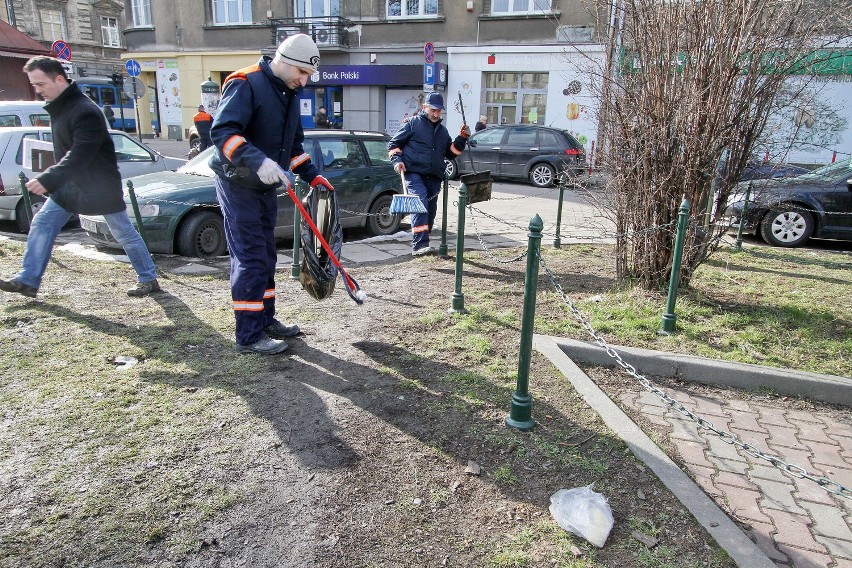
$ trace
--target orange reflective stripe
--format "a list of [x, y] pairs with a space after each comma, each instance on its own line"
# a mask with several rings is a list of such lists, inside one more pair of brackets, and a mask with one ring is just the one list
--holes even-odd
[[464, 151], [457, 149], [454, 142], [452, 145], [451, 143], [450, 149], [453, 154], [457, 156], [463, 154], [461, 153]]
[[412, 229], [412, 233], [428, 232], [429, 230], [428, 223], [427, 225], [413, 226]]
[[233, 72], [225, 79], [223, 85], [223, 89], [225, 84], [232, 80], [245, 80], [247, 74], [253, 72], [260, 71], [260, 66], [256, 64]]
[[274, 298], [275, 296], [275, 290], [274, 288], [272, 289], [267, 289], [264, 293], [264, 299], [269, 298]]
[[244, 137], [237, 135], [233, 135], [226, 141], [222, 148], [224, 156], [229, 160], [232, 160], [232, 155], [242, 144], [246, 143], [246, 139]]
[[310, 156], [306, 153], [301, 154], [301, 155], [293, 157], [290, 162], [290, 169], [293, 170], [310, 159]]
[[264, 309], [263, 302], [245, 301], [238, 301], [234, 300], [233, 303], [233, 309], [236, 311], [263, 311]]

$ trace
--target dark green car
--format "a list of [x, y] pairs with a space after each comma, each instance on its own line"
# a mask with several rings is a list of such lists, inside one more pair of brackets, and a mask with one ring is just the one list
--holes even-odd
[[[143, 175], [122, 180], [132, 182], [139, 206], [146, 238], [151, 252], [206, 258], [225, 254], [226, 248], [223, 220], [216, 196], [213, 173], [207, 163], [215, 148], [209, 148], [175, 171]], [[331, 130], [311, 130], [305, 132], [305, 148], [320, 171], [334, 186], [339, 208], [342, 228], [365, 227], [375, 235], [388, 235], [399, 231], [401, 217], [389, 213], [392, 196], [401, 192], [400, 178], [394, 171], [387, 154], [388, 137], [385, 133]], [[119, 248], [102, 217], [80, 215], [80, 224], [94, 242], [107, 247]], [[275, 229], [276, 238], [293, 239], [294, 204], [283, 191], [278, 200], [278, 217]], [[135, 223], [132, 209], [126, 196], [131, 220]]]

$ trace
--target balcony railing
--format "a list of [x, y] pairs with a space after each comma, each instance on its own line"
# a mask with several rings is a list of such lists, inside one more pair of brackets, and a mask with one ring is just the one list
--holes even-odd
[[352, 25], [352, 21], [339, 17], [331, 16], [328, 17], [271, 19], [272, 33], [272, 43], [277, 46], [285, 39], [291, 35], [299, 33], [303, 33], [312, 37], [319, 48], [337, 47], [349, 47], [349, 34], [346, 28]]

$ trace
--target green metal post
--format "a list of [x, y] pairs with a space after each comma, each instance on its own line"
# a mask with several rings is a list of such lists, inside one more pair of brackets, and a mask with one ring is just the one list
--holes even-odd
[[[291, 279], [298, 280], [300, 277], [300, 262], [301, 240], [301, 231], [300, 227], [301, 221], [301, 215], [299, 209], [294, 205], [294, 210], [293, 223], [294, 227], [293, 238], [293, 251], [291, 267]], [[301, 197], [300, 185], [298, 179], [294, 185], [294, 190], [297, 196]]]
[[458, 207], [459, 208], [458, 217], [455, 275], [455, 289], [452, 298], [451, 308], [447, 311], [450, 313], [468, 313], [464, 306], [464, 295], [461, 289], [462, 282], [463, 264], [465, 213], [467, 197], [467, 184], [461, 183], [459, 188]]
[[529, 225], [528, 246], [521, 333], [521, 341], [516, 389], [512, 396], [510, 413], [505, 420], [506, 425], [521, 430], [530, 430], [535, 426], [535, 422], [531, 417], [531, 397], [528, 391], [534, 322], [539, 262], [539, 254], [542, 236], [543, 222], [539, 215], [535, 215], [531, 220]]
[[438, 254], [443, 257], [447, 257], [448, 255], [447, 237], [448, 199], [448, 183], [449, 179], [445, 174], [443, 186], [442, 226], [441, 237], [441, 243], [438, 250]]
[[561, 180], [559, 183], [559, 197], [557, 210], [556, 227], [556, 235], [553, 243], [554, 247], [558, 249], [561, 248], [561, 240], [560, 236], [561, 230], [561, 222], [563, 206], [565, 184]]
[[749, 182], [746, 190], [745, 199], [742, 210], [740, 216], [740, 220], [737, 232], [737, 235], [734, 248], [738, 251], [742, 249], [742, 235], [744, 222], [750, 200], [750, 196], [752, 188], [752, 182]]
[[658, 333], [666, 335], [675, 332], [676, 322], [675, 306], [680, 275], [680, 271], [686, 230], [687, 220], [690, 208], [689, 203], [685, 197], [684, 198], [679, 209], [677, 229], [674, 246], [674, 254], [668, 292], [667, 309], [666, 313], [662, 316], [661, 327]]
[[132, 181], [128, 180], [126, 184], [127, 186], [128, 194], [137, 224], [137, 229], [143, 241], [148, 248], [148, 243], [143, 225], [142, 219]]
[[24, 173], [20, 171], [19, 178], [22, 195], [25, 207], [25, 211], [28, 221], [28, 225], [31, 225], [33, 216], [32, 211], [32, 203], [30, 197], [29, 191], [26, 187], [27, 179]]

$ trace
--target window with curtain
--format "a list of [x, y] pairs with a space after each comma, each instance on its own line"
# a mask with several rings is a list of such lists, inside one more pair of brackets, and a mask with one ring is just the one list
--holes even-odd
[[42, 37], [50, 39], [60, 39], [65, 37], [64, 29], [61, 12], [59, 10], [47, 9], [39, 9], [39, 14], [41, 22]]
[[518, 14], [545, 13], [551, 13], [551, 0], [492, 0], [492, 15]]
[[213, 0], [213, 21], [214, 25], [250, 24], [252, 21], [251, 0]]
[[134, 27], [148, 27], [152, 26], [151, 12], [150, 5], [150, 0], [131, 0], [131, 7]]
[[101, 20], [102, 40], [104, 46], [115, 47], [119, 47], [121, 46], [119, 33], [118, 18], [102, 17]]
[[386, 13], [389, 18], [433, 17], [438, 15], [438, 0], [387, 0], [386, 7]]

